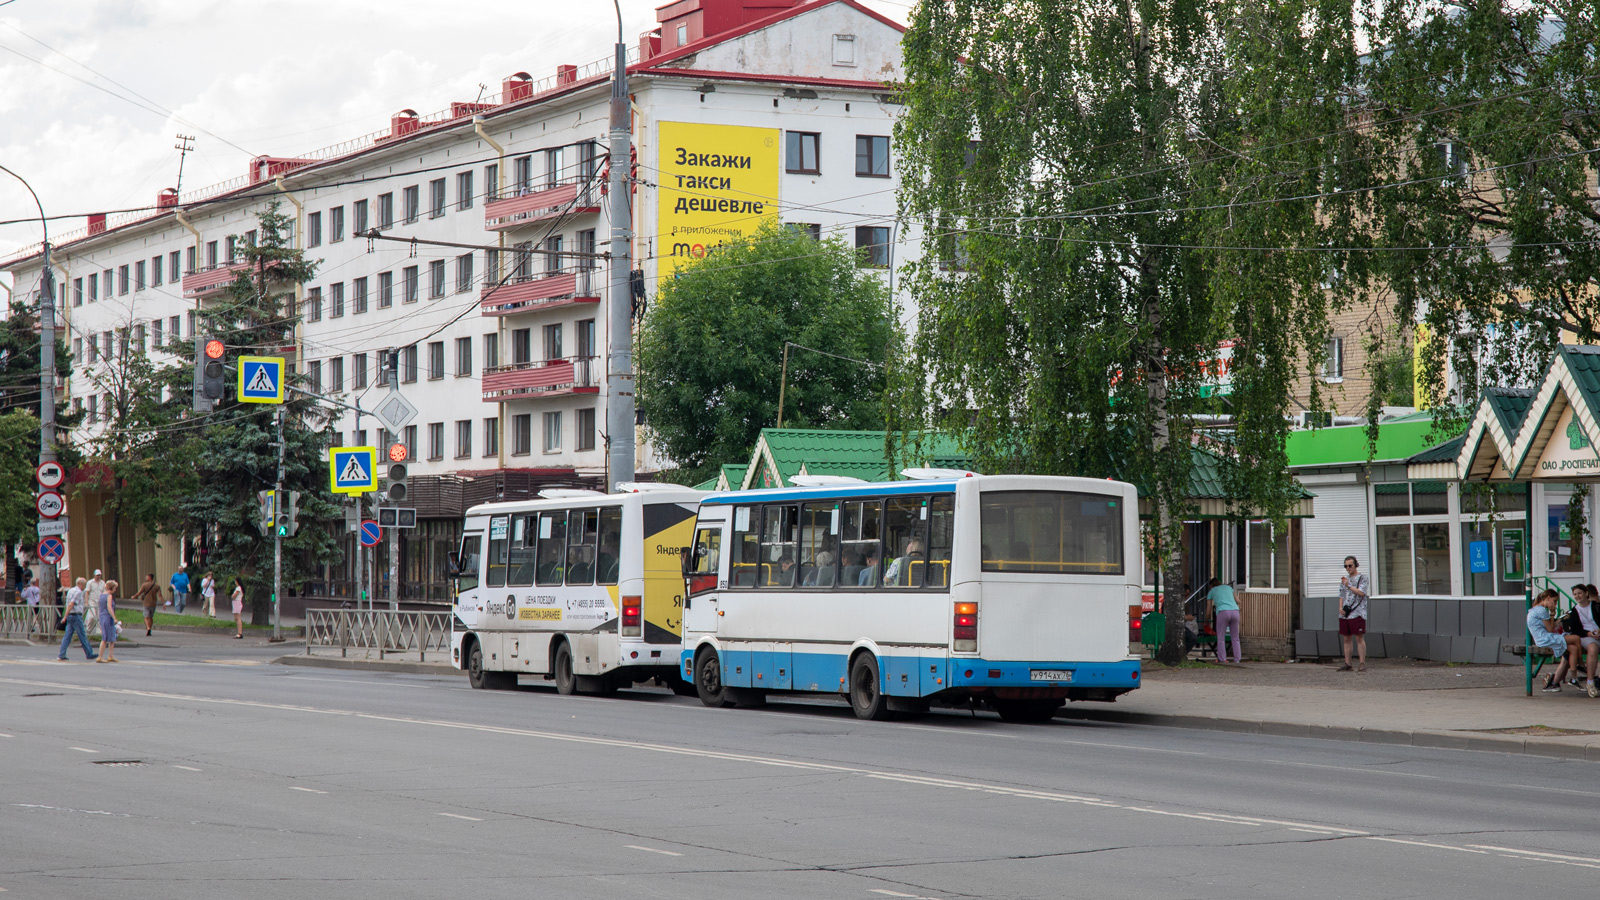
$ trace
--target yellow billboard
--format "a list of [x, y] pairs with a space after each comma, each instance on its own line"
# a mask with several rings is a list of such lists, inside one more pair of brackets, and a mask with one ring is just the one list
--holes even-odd
[[659, 259], [659, 277], [670, 277], [680, 267], [714, 252], [719, 245], [741, 238], [778, 217], [781, 133], [779, 129], [663, 121], [659, 125], [659, 159], [658, 222], [655, 252]]

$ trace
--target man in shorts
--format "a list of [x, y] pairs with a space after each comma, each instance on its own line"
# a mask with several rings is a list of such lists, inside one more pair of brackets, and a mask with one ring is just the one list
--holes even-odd
[[1357, 649], [1359, 671], [1365, 671], [1366, 642], [1365, 638], [1370, 581], [1368, 576], [1359, 572], [1359, 564], [1354, 556], [1347, 556], [1344, 561], [1345, 574], [1341, 579], [1339, 591], [1340, 611], [1338, 624], [1343, 650], [1344, 663], [1337, 671], [1352, 671], [1352, 646]]
[[1600, 623], [1597, 618], [1600, 608], [1594, 605], [1596, 591], [1594, 586], [1580, 584], [1573, 587], [1574, 607], [1563, 620], [1566, 641], [1568, 645], [1569, 669], [1575, 681], [1579, 660], [1586, 657], [1586, 679], [1584, 686], [1590, 698], [1600, 697], [1600, 692], [1595, 683], [1596, 664], [1600, 657]]

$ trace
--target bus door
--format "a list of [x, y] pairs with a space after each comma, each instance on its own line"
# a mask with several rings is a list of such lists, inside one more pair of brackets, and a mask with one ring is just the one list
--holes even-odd
[[694, 633], [716, 631], [716, 596], [723, 530], [721, 523], [705, 523], [696, 529], [684, 573], [686, 589], [684, 616], [684, 631]]

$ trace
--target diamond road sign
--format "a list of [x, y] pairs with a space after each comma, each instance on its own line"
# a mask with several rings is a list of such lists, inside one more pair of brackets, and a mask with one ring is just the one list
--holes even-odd
[[379, 420], [392, 432], [397, 432], [416, 417], [418, 413], [417, 409], [409, 402], [404, 399], [398, 391], [391, 391], [379, 404], [374, 413]]
[[376, 490], [376, 447], [334, 447], [329, 450], [331, 492], [345, 494], [359, 494]]
[[283, 403], [285, 394], [285, 360], [280, 357], [263, 357], [239, 356], [238, 361], [239, 380], [238, 385], [238, 401], [248, 403]]

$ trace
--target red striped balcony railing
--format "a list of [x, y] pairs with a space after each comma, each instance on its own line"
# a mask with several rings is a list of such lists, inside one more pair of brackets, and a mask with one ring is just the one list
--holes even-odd
[[185, 274], [182, 279], [182, 291], [186, 299], [206, 298], [223, 293], [234, 280], [238, 272], [249, 270], [250, 262], [241, 260], [233, 263], [220, 264]]
[[514, 364], [487, 369], [481, 379], [484, 402], [505, 402], [511, 400], [582, 393], [598, 393], [599, 357], [573, 357], [547, 361]]
[[599, 212], [599, 192], [594, 178], [576, 177], [566, 182], [548, 189], [517, 192], [513, 187], [512, 196], [491, 200], [485, 204], [485, 229], [491, 231], [502, 231], [541, 221], [556, 216]]
[[501, 284], [491, 280], [481, 290], [481, 313], [486, 316], [500, 316], [533, 311], [580, 303], [598, 303], [603, 270], [592, 268], [578, 268], [511, 277]]

